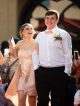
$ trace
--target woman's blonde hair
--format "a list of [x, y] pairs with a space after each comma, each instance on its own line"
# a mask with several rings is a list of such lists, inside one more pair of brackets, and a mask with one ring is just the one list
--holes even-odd
[[24, 24], [20, 27], [19, 34], [22, 39], [23, 37], [22, 33], [23, 31], [26, 26], [31, 26], [33, 29], [33, 26], [31, 24], [27, 23]]

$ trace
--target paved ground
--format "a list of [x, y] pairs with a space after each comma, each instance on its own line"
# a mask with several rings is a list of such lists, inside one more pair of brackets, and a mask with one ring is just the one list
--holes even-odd
[[[10, 98], [13, 102], [15, 105], [16, 106], [18, 106], [18, 98], [19, 97], [15, 96], [11, 98]], [[29, 106], [28, 103], [27, 99], [26, 102], [26, 106]]]
[[[16, 96], [12, 97], [11, 99], [15, 105], [16, 106], [18, 106], [18, 97]], [[26, 106], [29, 106], [28, 103], [27, 99], [26, 102]], [[50, 104], [49, 102], [49, 106], [52, 106]]]

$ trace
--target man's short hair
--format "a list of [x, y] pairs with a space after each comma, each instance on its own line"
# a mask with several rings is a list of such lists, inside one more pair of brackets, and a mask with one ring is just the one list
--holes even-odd
[[55, 10], [49, 10], [45, 13], [45, 17], [51, 15], [55, 15], [57, 20], [58, 18], [59, 20], [59, 12]]

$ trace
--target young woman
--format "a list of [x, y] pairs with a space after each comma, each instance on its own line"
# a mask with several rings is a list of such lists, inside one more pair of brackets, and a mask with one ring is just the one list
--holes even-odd
[[[35, 84], [34, 71], [38, 66], [37, 57], [38, 51], [38, 47], [33, 38], [32, 38], [34, 34], [34, 31], [32, 25], [28, 23], [26, 23], [22, 25], [20, 29], [19, 33], [22, 38], [22, 40], [18, 41], [18, 42], [15, 47], [14, 49], [11, 44], [10, 48], [10, 52], [14, 54], [15, 57], [16, 55], [19, 59], [19, 65], [18, 69], [15, 73], [8, 89], [6, 93], [6, 96], [9, 97], [9, 95], [17, 94], [14, 92], [17, 91], [18, 93], [18, 106], [26, 106], [26, 97], [28, 94], [28, 98], [29, 106], [36, 106], [36, 93]], [[12, 84], [13, 86], [11, 89]]]

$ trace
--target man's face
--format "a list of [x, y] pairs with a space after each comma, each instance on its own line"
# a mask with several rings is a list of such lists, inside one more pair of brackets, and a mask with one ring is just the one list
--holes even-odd
[[58, 21], [58, 20], [55, 15], [55, 14], [47, 16], [45, 18], [45, 25], [46, 25], [48, 29], [52, 29], [53, 28], [57, 25]]

